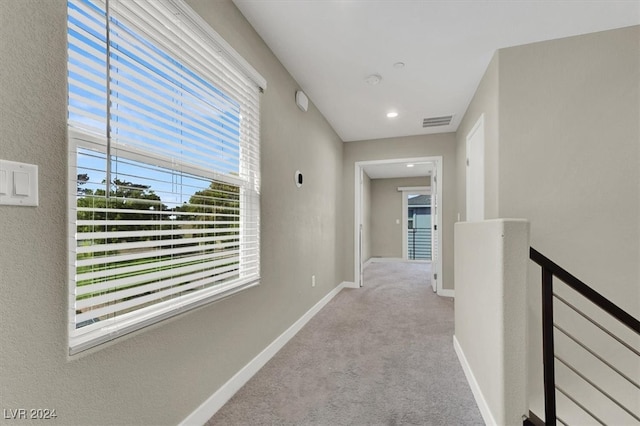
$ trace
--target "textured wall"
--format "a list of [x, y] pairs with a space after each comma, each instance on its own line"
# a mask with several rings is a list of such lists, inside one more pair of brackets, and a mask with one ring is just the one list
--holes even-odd
[[[529, 217], [532, 223], [532, 244], [632, 312], [640, 313], [639, 281], [640, 201], [640, 129], [638, 122], [640, 115], [639, 83], [640, 79], [640, 26], [506, 49], [500, 52], [500, 213], [502, 217]], [[610, 271], [615, 271], [615, 279], [611, 279]]]
[[[402, 244], [403, 240], [402, 211], [403, 193], [398, 191], [397, 187], [430, 186], [430, 177], [422, 178], [373, 179], [371, 185], [371, 197], [372, 209], [371, 226], [372, 257], [403, 258], [403, 249]], [[396, 224], [398, 218], [400, 223]]]
[[[499, 214], [503, 217], [523, 217], [530, 220], [532, 245], [636, 317], [640, 316], [640, 94], [640, 26], [585, 35], [501, 50], [499, 54], [500, 189]], [[530, 374], [533, 397], [541, 394], [541, 377], [539, 313], [539, 270], [532, 267], [529, 282], [530, 300], [532, 361]], [[616, 344], [603, 342], [592, 342], [607, 351]], [[636, 358], [633, 370], [637, 373], [639, 366]], [[612, 411], [605, 407], [600, 415]], [[619, 388], [610, 389], [617, 396]]]
[[[466, 136], [480, 114], [485, 113], [486, 203], [486, 217], [523, 217], [531, 221], [531, 244], [635, 316], [640, 314], [640, 139], [640, 82], [640, 26], [503, 49], [496, 53], [483, 78], [458, 131], [458, 202], [464, 219], [465, 173], [464, 166]], [[530, 317], [529, 342], [531, 360], [529, 367], [530, 403], [535, 412], [541, 415], [542, 381], [540, 310], [540, 273], [538, 267], [531, 266], [527, 285]], [[585, 337], [620, 368], [633, 374], [639, 370], [638, 361], [624, 356], [624, 351], [586, 327], [584, 322], [559, 310], [558, 318], [571, 324], [573, 335]], [[586, 369], [593, 377], [602, 376], [605, 388], [623, 401], [634, 393], [601, 372], [601, 366], [588, 365]], [[589, 406], [608, 416], [617, 414], [609, 403], [589, 398]], [[600, 318], [593, 309], [571, 296], [574, 303], [606, 324], [610, 323], [609, 318]], [[585, 357], [560, 345], [559, 350], [577, 363]], [[613, 423], [625, 423], [629, 418], [607, 417]], [[574, 380], [569, 379], [564, 386], [572, 386]], [[581, 423], [583, 419], [576, 417], [574, 422]], [[559, 376], [563, 378], [565, 372], [560, 369]], [[626, 330], [618, 330], [625, 337]]]
[[498, 155], [499, 137], [499, 52], [496, 52], [493, 57], [456, 132], [457, 146], [456, 154], [457, 176], [457, 189], [458, 211], [461, 221], [466, 220], [466, 138], [483, 113], [485, 134], [484, 140], [485, 150], [484, 154], [485, 164], [485, 195], [484, 200], [485, 212], [484, 219], [491, 219], [499, 217], [498, 212], [498, 203], [499, 193], [498, 188], [499, 160]]
[[521, 423], [521, 416], [528, 413], [526, 389], [527, 342], [526, 325], [526, 316], [521, 314], [526, 310], [526, 289], [529, 243], [529, 223], [523, 220], [509, 220], [497, 219], [480, 222], [460, 222], [455, 225], [455, 286], [456, 290], [455, 305], [455, 339], [477, 384], [481, 401], [480, 406], [485, 422], [490, 425], [516, 425]]
[[355, 163], [359, 161], [368, 161], [416, 157], [443, 156], [443, 189], [442, 200], [443, 206], [441, 210], [443, 229], [441, 234], [443, 239], [443, 269], [442, 273], [444, 289], [453, 289], [453, 225], [456, 219], [457, 204], [456, 189], [456, 141], [454, 132], [440, 134], [384, 139], [367, 141], [349, 142], [344, 144], [343, 181], [343, 242], [345, 261], [343, 265], [343, 276], [346, 281], [354, 281], [354, 183]]
[[[32, 163], [40, 166], [40, 206], [35, 208], [0, 206], [0, 238], [4, 245], [0, 254], [0, 404], [2, 409], [37, 408], [57, 409], [58, 419], [47, 424], [177, 424], [342, 280], [341, 201], [342, 169], [342, 142], [311, 103], [309, 113], [300, 112], [293, 100], [298, 86], [230, 1], [188, 0], [192, 7], [268, 80], [268, 88], [262, 99], [262, 285], [146, 329], [69, 360], [67, 353], [67, 269], [66, 166], [67, 162], [66, 115], [66, 0], [5, 0], [0, 3], [0, 93], [0, 155], [2, 159]], [[305, 185], [297, 190], [293, 179], [296, 168], [305, 173]], [[317, 287], [311, 288], [311, 274], [317, 276]]]

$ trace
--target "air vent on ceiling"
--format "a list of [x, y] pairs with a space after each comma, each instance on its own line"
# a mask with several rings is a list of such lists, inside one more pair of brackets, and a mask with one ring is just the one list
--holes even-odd
[[429, 127], [444, 126], [449, 125], [453, 119], [453, 115], [447, 115], [449, 116], [444, 116], [427, 118], [423, 119], [423, 128]]

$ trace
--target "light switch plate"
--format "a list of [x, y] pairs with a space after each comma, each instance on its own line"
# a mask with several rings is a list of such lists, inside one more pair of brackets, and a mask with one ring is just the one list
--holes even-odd
[[1, 170], [0, 168], [0, 195], [4, 195], [7, 194], [7, 185], [8, 179], [6, 170]]
[[0, 160], [0, 205], [37, 206], [39, 202], [38, 195], [38, 166], [35, 165], [4, 160]]
[[30, 177], [28, 172], [18, 171], [14, 171], [13, 174], [14, 185], [13, 194], [15, 196], [21, 196], [28, 197], [30, 194]]

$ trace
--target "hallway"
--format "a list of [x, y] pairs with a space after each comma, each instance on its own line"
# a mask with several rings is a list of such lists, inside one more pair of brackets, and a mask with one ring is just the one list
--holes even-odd
[[420, 263], [398, 263], [382, 262], [370, 264], [365, 270], [365, 287], [361, 289], [345, 289], [326, 306], [209, 421], [210, 425], [304, 424], [309, 425], [384, 425], [407, 424], [430, 425], [467, 425], [484, 424], [453, 348], [452, 339], [454, 328], [453, 299], [437, 297], [432, 291], [428, 280], [430, 264]]

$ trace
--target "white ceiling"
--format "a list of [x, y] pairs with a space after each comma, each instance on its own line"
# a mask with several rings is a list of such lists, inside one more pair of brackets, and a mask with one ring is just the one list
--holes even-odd
[[[344, 141], [352, 141], [455, 131], [494, 52], [499, 48], [640, 24], [640, 0], [466, 0], [233, 0], [238, 7]], [[423, 118], [454, 114], [452, 125], [425, 129], [421, 127]], [[373, 87], [363, 80], [372, 73], [382, 75], [382, 81]], [[385, 118], [388, 111], [397, 111], [399, 116], [393, 119]], [[395, 62], [405, 62], [405, 68], [393, 68]]]

